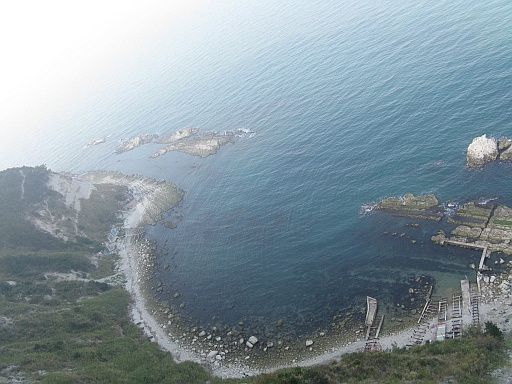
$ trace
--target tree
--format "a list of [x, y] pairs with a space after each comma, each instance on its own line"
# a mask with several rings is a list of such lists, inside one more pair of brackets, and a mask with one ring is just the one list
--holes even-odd
[[492, 322], [488, 321], [486, 322], [485, 323], [485, 334], [494, 337], [499, 340], [503, 340], [504, 336], [502, 332], [498, 327], [497, 325]]

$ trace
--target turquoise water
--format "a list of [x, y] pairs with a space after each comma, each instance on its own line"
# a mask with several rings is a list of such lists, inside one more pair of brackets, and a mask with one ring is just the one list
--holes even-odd
[[[475, 136], [512, 137], [512, 3], [505, 1], [456, 1], [435, 4], [425, 1], [394, 4], [365, 1], [340, 2], [223, 2], [203, 25], [192, 24], [178, 36], [161, 35], [149, 44], [154, 49], [123, 69], [122, 81], [106, 79], [93, 88], [88, 96], [59, 115], [41, 118], [36, 136], [20, 138], [18, 143], [1, 144], [0, 167], [46, 163], [51, 169], [78, 172], [100, 168], [169, 179], [187, 192], [181, 206], [171, 215], [179, 226], [175, 229], [149, 228], [149, 236], [158, 240], [163, 253], [160, 265], [171, 264], [172, 273], [156, 276], [174, 284], [162, 298], [179, 291], [185, 317], [206, 327], [236, 325], [240, 321], [260, 326], [284, 319], [290, 334], [297, 335], [328, 325], [333, 315], [364, 306], [365, 295], [373, 295], [390, 307], [403, 301], [408, 277], [424, 274], [435, 278], [438, 287], [450, 287], [467, 274], [472, 252], [436, 247], [428, 239], [440, 226], [424, 223], [417, 229], [381, 214], [359, 215], [359, 208], [365, 203], [410, 192], [415, 194], [434, 193], [442, 201], [451, 200], [462, 203], [472, 199], [497, 197], [499, 203], [512, 204], [512, 164], [493, 164], [480, 171], [465, 169], [465, 149]], [[153, 160], [147, 157], [160, 148], [152, 143], [121, 155], [113, 154], [119, 140], [145, 133], [169, 133], [188, 126], [217, 131], [245, 128], [255, 131], [205, 159], [173, 152]], [[88, 141], [110, 135], [105, 144], [83, 149]], [[385, 231], [407, 234], [402, 238], [381, 235]]]

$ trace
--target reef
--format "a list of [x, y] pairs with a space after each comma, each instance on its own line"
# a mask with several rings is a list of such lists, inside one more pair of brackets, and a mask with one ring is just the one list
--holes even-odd
[[443, 207], [439, 205], [438, 199], [432, 194], [415, 197], [413, 194], [406, 194], [400, 199], [393, 197], [388, 198], [373, 206], [373, 209], [391, 212], [395, 216], [405, 217], [409, 218], [439, 221], [443, 218]]
[[237, 133], [236, 132], [228, 132], [219, 134], [212, 132], [207, 132], [199, 137], [192, 137], [186, 136], [188, 139], [181, 140], [165, 147], [149, 157], [151, 158], [155, 158], [165, 154], [166, 153], [172, 151], [178, 151], [187, 153], [193, 155], [203, 157], [203, 158], [214, 154], [218, 151], [221, 146], [231, 142], [233, 137]]
[[170, 144], [188, 138], [197, 134], [199, 130], [198, 128], [185, 128], [168, 135], [159, 137], [155, 142], [158, 144]]
[[512, 209], [504, 205], [498, 206], [491, 204], [485, 205], [471, 202], [466, 204], [457, 211], [455, 215], [448, 219], [448, 223], [459, 224], [451, 233], [452, 238], [447, 238], [445, 233], [441, 231], [430, 239], [435, 243], [441, 243], [446, 239], [452, 240], [465, 243], [473, 243], [483, 247], [487, 247], [490, 252], [499, 252], [508, 255], [512, 255]]
[[153, 139], [158, 137], [158, 135], [154, 134], [148, 134], [150, 135], [146, 135], [138, 136], [129, 140], [124, 141], [121, 147], [116, 148], [116, 153], [118, 154], [133, 150], [133, 149], [142, 145], [150, 143]]

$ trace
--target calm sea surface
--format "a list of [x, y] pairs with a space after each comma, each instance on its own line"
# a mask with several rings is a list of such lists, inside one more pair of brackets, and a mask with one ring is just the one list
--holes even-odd
[[[171, 269], [156, 276], [171, 285], [161, 297], [166, 300], [178, 291], [182, 296], [173, 305], [184, 302], [183, 315], [204, 327], [237, 325], [240, 321], [261, 326], [283, 320], [292, 336], [330, 325], [333, 315], [365, 306], [365, 295], [376, 296], [384, 307], [395, 307], [408, 294], [404, 284], [410, 276], [430, 275], [437, 281], [436, 291], [457, 287], [458, 281], [471, 271], [466, 265], [478, 259], [478, 253], [434, 246], [429, 237], [443, 225], [423, 223], [417, 228], [405, 226], [407, 222], [379, 214], [359, 215], [361, 205], [394, 195], [435, 193], [441, 201], [451, 200], [460, 203], [479, 198], [497, 198], [499, 203], [512, 204], [512, 164], [493, 164], [480, 171], [465, 169], [465, 149], [474, 137], [484, 134], [512, 138], [512, 2], [504, 0], [482, 1], [455, 0], [442, 2], [420, 1], [387, 2], [359, 1], [294, 1], [226, 1], [215, 10], [205, 24], [194, 25], [171, 38], [164, 34], [151, 42], [155, 49], [123, 70], [122, 82], [105, 78], [82, 101], [57, 116], [41, 118], [36, 136], [21, 139], [14, 145], [0, 144], [0, 167], [45, 164], [52, 169], [79, 173], [92, 169], [107, 169], [171, 180], [187, 193], [181, 205], [170, 217], [179, 226], [172, 231], [160, 225], [148, 229], [148, 236], [159, 241], [162, 265], [169, 264]], [[153, 160], [147, 157], [161, 147], [152, 143], [121, 155], [113, 153], [121, 139], [147, 133], [166, 134], [185, 127], [198, 127], [203, 131], [221, 131], [242, 128], [254, 131], [204, 159], [174, 152]], [[86, 142], [110, 135], [105, 143], [84, 150]], [[404, 237], [383, 236], [384, 231], [406, 233]]]

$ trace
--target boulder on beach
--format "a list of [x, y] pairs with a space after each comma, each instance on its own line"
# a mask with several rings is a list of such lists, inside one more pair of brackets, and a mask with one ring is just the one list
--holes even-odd
[[468, 147], [467, 152], [467, 167], [483, 167], [488, 163], [497, 159], [499, 153], [498, 148], [498, 144], [495, 138], [488, 138], [485, 134], [481, 136], [474, 138], [472, 142]]

